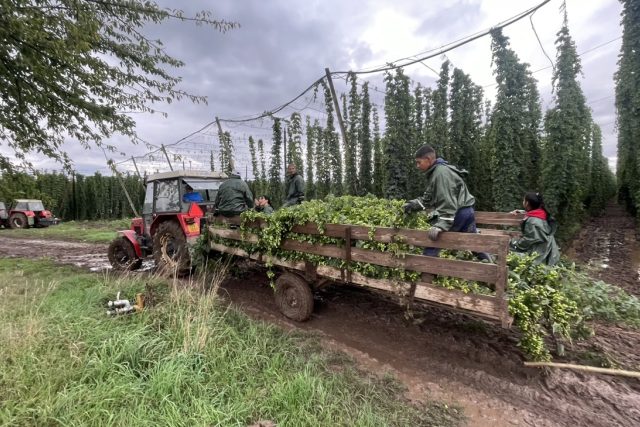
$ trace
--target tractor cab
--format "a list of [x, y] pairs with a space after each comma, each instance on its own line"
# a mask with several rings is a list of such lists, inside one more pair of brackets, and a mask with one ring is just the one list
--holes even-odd
[[51, 212], [45, 208], [41, 200], [31, 199], [16, 199], [13, 203], [11, 208], [8, 213], [8, 223], [11, 228], [47, 227], [51, 225], [58, 224], [59, 220], [53, 216]]
[[227, 177], [225, 173], [198, 171], [171, 171], [152, 175], [147, 178], [145, 194], [141, 218], [134, 218], [130, 230], [122, 231], [109, 247], [109, 259], [114, 268], [122, 270], [131, 270], [139, 267], [144, 257], [152, 253], [158, 267], [184, 270], [190, 266], [188, 247], [196, 241], [200, 234], [202, 220], [207, 212], [212, 211], [218, 189]]
[[0, 202], [0, 226], [8, 227], [8, 223], [9, 215], [4, 202]]

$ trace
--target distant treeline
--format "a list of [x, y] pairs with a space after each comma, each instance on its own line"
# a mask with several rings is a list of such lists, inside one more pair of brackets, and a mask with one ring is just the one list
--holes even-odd
[[[61, 173], [39, 173], [33, 174], [17, 173], [15, 174], [3, 174], [0, 178], [0, 200], [8, 204], [14, 199], [21, 198], [41, 199], [47, 209], [51, 210], [56, 216], [64, 220], [101, 220], [125, 218], [134, 216], [121, 185], [115, 176], [104, 176], [99, 173], [89, 176], [74, 174], [69, 175]], [[144, 187], [143, 180], [134, 175], [122, 175], [122, 181], [138, 210], [142, 207], [144, 196]]]

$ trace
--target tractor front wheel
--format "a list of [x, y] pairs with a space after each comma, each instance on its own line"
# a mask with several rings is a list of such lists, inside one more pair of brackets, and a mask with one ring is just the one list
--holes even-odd
[[278, 307], [282, 314], [293, 320], [301, 322], [307, 320], [311, 315], [313, 311], [314, 301], [312, 290], [306, 281], [296, 274], [286, 272], [276, 280], [275, 300]]
[[14, 229], [28, 228], [28, 221], [26, 215], [22, 213], [15, 213], [10, 216], [9, 222], [9, 226]]
[[131, 242], [123, 237], [118, 237], [111, 242], [108, 248], [108, 258], [114, 270], [123, 271], [132, 271], [140, 268], [142, 264], [142, 259], [138, 258]]
[[189, 272], [191, 262], [186, 237], [182, 229], [178, 223], [173, 221], [168, 221], [161, 224], [153, 237], [153, 256], [157, 269], [166, 274], [172, 274], [181, 275]]

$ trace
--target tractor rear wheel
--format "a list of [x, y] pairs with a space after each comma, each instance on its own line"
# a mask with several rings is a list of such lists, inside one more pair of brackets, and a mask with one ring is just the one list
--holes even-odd
[[181, 227], [177, 222], [171, 221], [161, 223], [153, 237], [153, 256], [157, 269], [166, 274], [173, 274], [182, 275], [189, 272], [191, 262], [186, 237]]
[[28, 221], [26, 215], [22, 213], [15, 213], [10, 216], [9, 222], [9, 226], [14, 229], [28, 228]]
[[142, 259], [138, 258], [131, 242], [123, 237], [118, 237], [111, 242], [108, 248], [108, 258], [114, 270], [123, 271], [130, 271], [139, 269], [142, 264]]
[[279, 309], [283, 315], [293, 320], [301, 322], [309, 319], [313, 311], [314, 302], [312, 290], [306, 281], [296, 274], [290, 273], [283, 273], [276, 281], [275, 299]]

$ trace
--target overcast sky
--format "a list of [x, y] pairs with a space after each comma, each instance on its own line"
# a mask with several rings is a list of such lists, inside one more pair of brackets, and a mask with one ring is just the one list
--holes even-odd
[[[324, 73], [325, 66], [337, 71], [366, 69], [435, 49], [450, 42], [486, 29], [535, 5], [542, 0], [463, 0], [442, 2], [419, 0], [392, 1], [384, 0], [357, 1], [329, 0], [286, 1], [230, 0], [213, 1], [194, 0], [180, 3], [188, 14], [205, 9], [212, 10], [216, 17], [240, 23], [241, 27], [222, 35], [210, 28], [175, 21], [148, 28], [147, 33], [163, 40], [169, 54], [184, 61], [186, 66], [174, 72], [183, 78], [182, 89], [208, 97], [208, 105], [194, 105], [186, 101], [157, 107], [169, 114], [168, 119], [158, 115], [136, 115], [139, 136], [156, 145], [173, 143], [213, 121], [215, 116], [230, 118], [258, 114], [282, 104], [297, 95]], [[566, 0], [569, 28], [581, 57], [583, 72], [581, 84], [596, 122], [603, 129], [605, 154], [615, 166], [616, 140], [613, 76], [621, 43], [620, 4], [613, 0], [588, 1]], [[543, 111], [553, 105], [550, 63], [536, 39], [529, 19], [525, 18], [504, 30], [520, 59], [530, 64], [541, 93]], [[490, 38], [486, 37], [445, 54], [452, 64], [470, 74], [473, 80], [484, 88], [486, 97], [493, 100], [495, 88], [491, 65]], [[555, 37], [562, 24], [561, 1], [553, 0], [533, 15], [533, 22], [545, 52], [555, 61]], [[246, 140], [249, 135], [270, 138], [270, 122], [265, 120], [239, 125], [222, 123], [224, 129], [232, 133], [236, 147], [239, 168], [243, 171], [248, 159]], [[208, 163], [207, 145], [216, 142], [212, 126], [203, 133], [196, 134], [183, 143], [169, 149], [174, 153], [187, 155], [186, 168]], [[99, 150], [85, 151], [72, 142], [64, 146], [71, 154], [80, 173], [107, 172], [104, 157]], [[444, 57], [439, 56], [404, 69], [412, 80], [426, 86], [433, 86]], [[288, 115], [297, 110], [323, 120], [321, 98], [315, 101], [309, 93], [280, 114]], [[131, 144], [126, 138], [115, 138], [111, 141], [127, 156], [143, 155], [149, 151], [145, 146]], [[384, 87], [381, 74], [362, 76], [371, 81], [373, 102], [382, 108]], [[139, 160], [141, 166], [152, 168], [167, 167], [157, 154]], [[60, 168], [49, 161], [37, 161], [39, 167]], [[166, 0], [160, 4], [177, 7], [175, 2]], [[344, 82], [336, 81], [338, 91], [344, 90]], [[133, 166], [130, 162], [120, 165], [124, 170]], [[114, 160], [120, 161], [125, 158], [114, 153]]]

